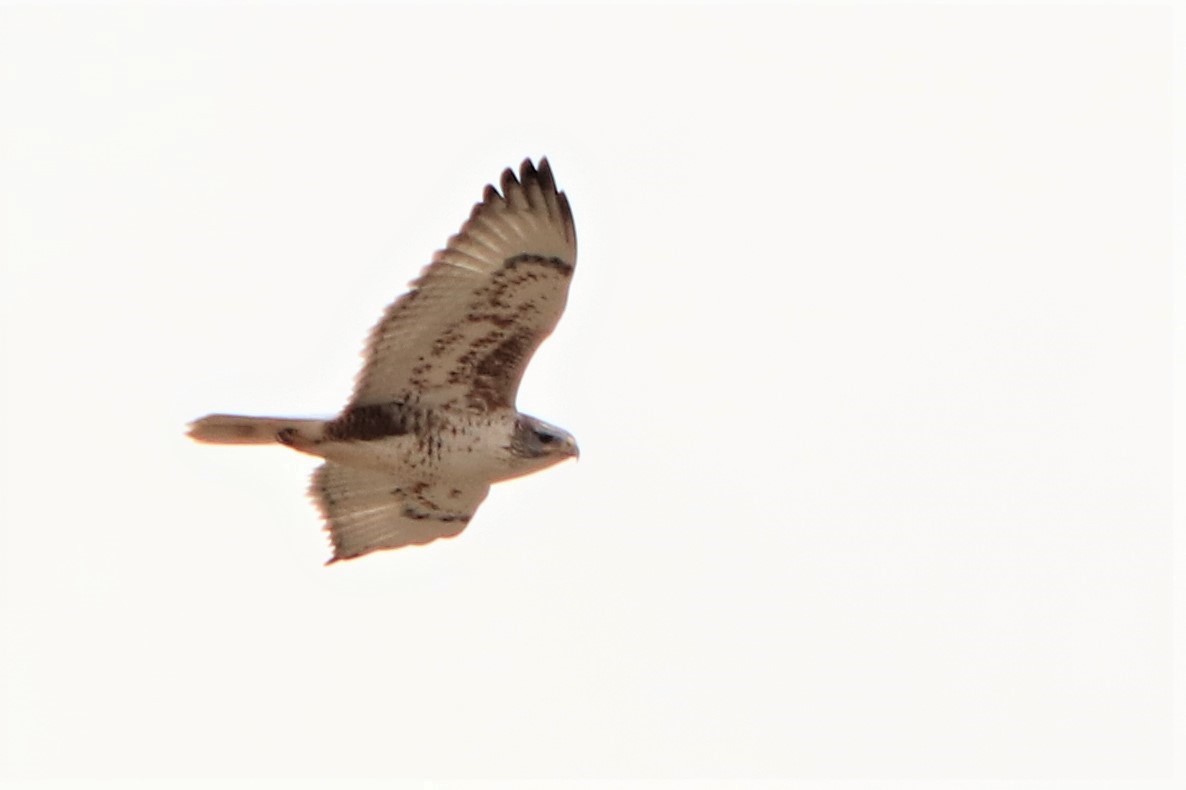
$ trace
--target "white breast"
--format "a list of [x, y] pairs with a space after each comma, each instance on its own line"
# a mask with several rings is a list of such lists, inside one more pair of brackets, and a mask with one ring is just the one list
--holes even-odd
[[491, 415], [448, 414], [432, 420], [433, 429], [421, 435], [409, 434], [372, 439], [327, 442], [317, 448], [326, 459], [348, 466], [385, 472], [400, 480], [433, 481], [443, 479], [461, 482], [475, 480], [487, 483], [513, 476], [508, 467], [508, 441], [514, 426], [514, 415], [499, 413]]

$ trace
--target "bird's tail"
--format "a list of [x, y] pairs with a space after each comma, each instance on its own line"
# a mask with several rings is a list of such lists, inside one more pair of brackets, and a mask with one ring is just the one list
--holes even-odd
[[189, 437], [201, 442], [219, 444], [267, 444], [275, 442], [301, 449], [300, 447], [323, 439], [326, 420], [311, 419], [256, 417], [235, 415], [213, 414], [194, 421], [189, 427]]

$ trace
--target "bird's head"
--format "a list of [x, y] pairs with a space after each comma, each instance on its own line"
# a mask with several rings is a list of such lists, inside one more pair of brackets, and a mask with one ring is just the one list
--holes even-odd
[[562, 429], [527, 415], [519, 415], [515, 422], [509, 446], [510, 453], [520, 474], [526, 474], [560, 462], [571, 457], [579, 457], [579, 449], [574, 437]]

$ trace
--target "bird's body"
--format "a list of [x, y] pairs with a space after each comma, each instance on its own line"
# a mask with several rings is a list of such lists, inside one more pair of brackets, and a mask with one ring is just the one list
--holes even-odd
[[525, 160], [518, 180], [509, 169], [503, 174], [501, 195], [490, 186], [460, 232], [389, 309], [371, 335], [366, 362], [350, 403], [335, 420], [319, 420], [210, 415], [192, 423], [190, 435], [201, 441], [224, 444], [280, 444], [327, 460], [314, 474], [310, 492], [321, 509], [334, 545], [334, 560], [456, 535], [464, 528], [493, 483], [528, 474], [578, 454], [575, 440], [566, 432], [516, 411], [515, 398], [522, 373], [534, 350], [551, 331], [563, 310], [576, 255], [575, 232], [566, 197], [557, 191], [546, 159], [538, 169]]

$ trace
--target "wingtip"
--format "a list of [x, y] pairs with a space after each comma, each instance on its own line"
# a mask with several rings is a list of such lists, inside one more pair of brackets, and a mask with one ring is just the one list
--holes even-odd
[[547, 192], [557, 192], [554, 178], [549, 161], [546, 156], [540, 159], [537, 170], [538, 177], [542, 188]]
[[530, 157], [524, 159], [520, 165], [520, 170], [519, 177], [520, 183], [526, 186], [531, 182], [538, 180], [537, 168]]
[[506, 197], [508, 193], [518, 187], [519, 182], [513, 169], [509, 167], [503, 170], [500, 180], [500, 184], [503, 196]]
[[500, 176], [497, 187], [493, 184], [488, 184], [483, 191], [482, 204], [508, 200], [510, 193], [520, 188], [526, 189], [533, 185], [539, 185], [544, 192], [558, 192], [549, 160], [545, 155], [539, 159], [538, 165], [529, 157], [522, 159], [518, 173], [511, 167], [505, 168]]
[[340, 554], [337, 546], [333, 547], [333, 548], [333, 555], [325, 561], [323, 567], [328, 567], [339, 564], [348, 560], [355, 559], [362, 554]]

